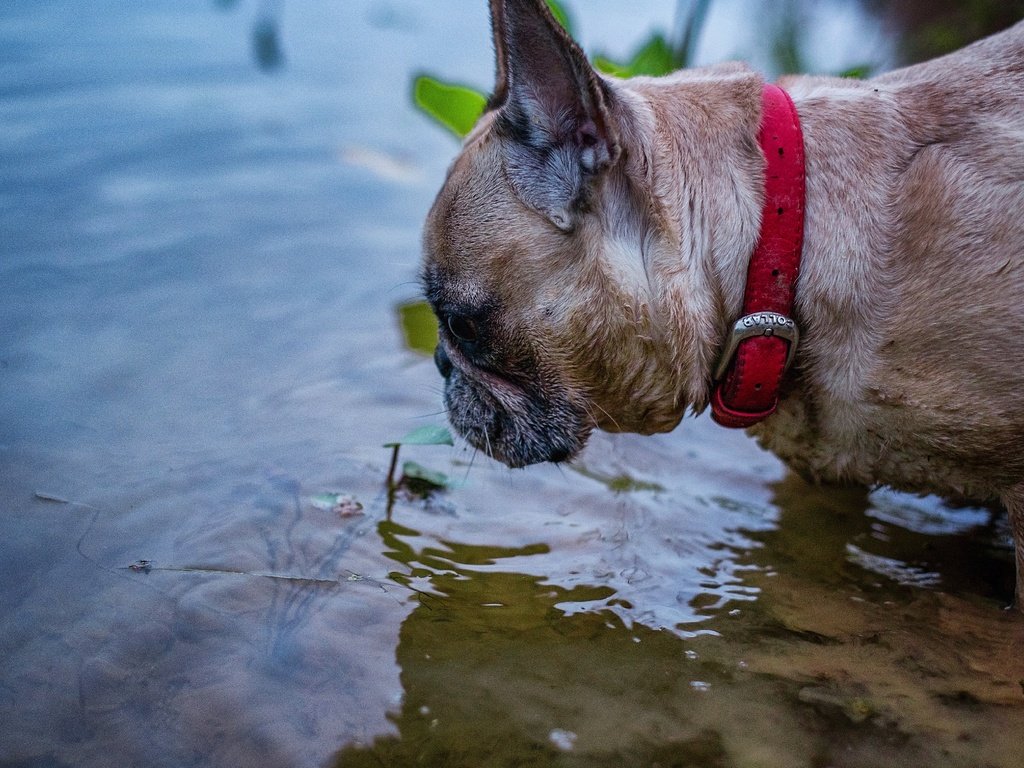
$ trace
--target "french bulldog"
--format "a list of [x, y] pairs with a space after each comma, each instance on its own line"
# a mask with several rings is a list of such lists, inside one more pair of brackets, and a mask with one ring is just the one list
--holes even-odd
[[[513, 467], [572, 459], [594, 429], [650, 434], [674, 429], [686, 412], [704, 412], [714, 392], [716, 364], [742, 311], [750, 261], [762, 227], [767, 155], [758, 140], [765, 84], [761, 75], [738, 62], [677, 72], [666, 77], [621, 79], [599, 74], [541, 0], [490, 0], [498, 78], [492, 98], [452, 164], [425, 223], [422, 283], [441, 327], [435, 361], [445, 380], [445, 402], [451, 423], [472, 445]], [[866, 80], [794, 76], [779, 81], [798, 114], [804, 153], [803, 243], [791, 314], [801, 339], [779, 389], [775, 411], [747, 431], [799, 473], [815, 481], [852, 482], [1006, 506], [1015, 540], [1018, 608], [1024, 602], [1024, 22], [952, 54]]]

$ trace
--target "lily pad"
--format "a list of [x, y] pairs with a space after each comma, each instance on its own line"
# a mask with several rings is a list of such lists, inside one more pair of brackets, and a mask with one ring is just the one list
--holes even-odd
[[444, 426], [436, 425], [425, 425], [410, 432], [398, 440], [384, 443], [384, 447], [396, 447], [404, 445], [444, 445], [453, 446], [454, 442], [450, 430]]

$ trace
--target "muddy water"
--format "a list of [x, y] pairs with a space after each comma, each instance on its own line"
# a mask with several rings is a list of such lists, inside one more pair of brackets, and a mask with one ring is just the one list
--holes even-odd
[[[414, 299], [419, 223], [455, 146], [407, 104], [409, 73], [427, 65], [456, 80], [490, 71], [483, 9], [459, 3], [54, 2], [9, 0], [0, 11], [0, 289], [0, 765], [23, 766], [406, 766], [746, 766], [1017, 765], [1024, 728], [1024, 623], [1001, 609], [1010, 599], [1011, 566], [1005, 521], [985, 510], [948, 508], [935, 500], [806, 487], [743, 437], [698, 419], [656, 438], [598, 436], [577, 465], [512, 472], [460, 447], [403, 448], [402, 458], [448, 474], [454, 487], [428, 496], [383, 491], [390, 454], [380, 445], [426, 423], [440, 423], [438, 379], [428, 358], [405, 345], [395, 308]], [[579, 22], [595, 46], [639, 37], [654, 20], [667, 24], [672, 3], [652, 4], [649, 19], [610, 3]], [[716, 31], [735, 22], [727, 13], [709, 29], [709, 59], [739, 52]]]

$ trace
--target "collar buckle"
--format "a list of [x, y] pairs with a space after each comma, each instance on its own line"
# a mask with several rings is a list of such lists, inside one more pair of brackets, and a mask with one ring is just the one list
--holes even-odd
[[796, 323], [789, 317], [780, 313], [769, 311], [758, 311], [744, 316], [737, 320], [727, 337], [723, 351], [715, 369], [714, 379], [717, 383], [724, 378], [741, 343], [749, 338], [777, 336], [787, 341], [788, 347], [783, 372], [789, 368], [795, 357], [800, 335]]

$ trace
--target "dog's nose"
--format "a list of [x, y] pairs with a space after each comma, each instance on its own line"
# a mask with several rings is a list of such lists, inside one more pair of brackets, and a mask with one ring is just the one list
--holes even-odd
[[443, 378], [448, 379], [452, 371], [452, 364], [442, 345], [438, 344], [435, 349], [434, 358], [436, 366]]

